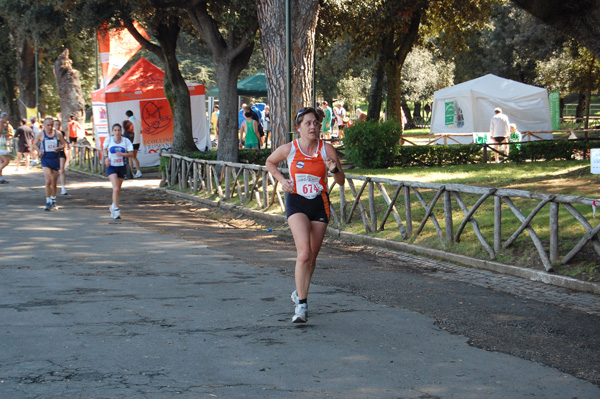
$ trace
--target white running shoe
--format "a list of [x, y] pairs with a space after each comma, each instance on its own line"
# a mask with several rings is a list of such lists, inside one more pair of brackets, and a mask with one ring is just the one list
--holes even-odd
[[109, 208], [111, 214], [111, 218], [115, 219], [114, 218], [114, 213], [113, 206], [111, 203], [111, 206]]
[[297, 291], [295, 289], [291, 294], [291, 299], [294, 304], [294, 305], [298, 305], [299, 300], [297, 295]]
[[61, 191], [61, 195], [67, 195], [68, 193], [65, 187], [62, 187]]
[[121, 218], [120, 213], [120, 212], [119, 208], [114, 208], [113, 211], [113, 218], [115, 219], [119, 219]]
[[133, 176], [134, 178], [138, 178], [142, 177], [142, 173], [139, 169]]
[[307, 310], [307, 304], [303, 303], [304, 304], [299, 304], [295, 306], [295, 314], [292, 319], [293, 324], [294, 323], [306, 323], [307, 319], [308, 319]]

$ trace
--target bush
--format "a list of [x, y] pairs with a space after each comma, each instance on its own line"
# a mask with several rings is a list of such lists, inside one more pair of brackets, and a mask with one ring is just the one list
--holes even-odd
[[480, 161], [482, 157], [482, 153], [481, 146], [469, 144], [470, 145], [441, 145], [419, 146], [405, 146], [399, 147], [396, 156], [395, 165], [404, 167], [413, 166], [433, 166], [458, 165], [476, 163]]
[[357, 166], [363, 168], [381, 168], [390, 167], [394, 165], [395, 158], [399, 140], [401, 136], [401, 125], [397, 122], [392, 120], [381, 124], [377, 122], [368, 121], [358, 123], [344, 130], [345, 139], [343, 140], [346, 151], [346, 157], [348, 161]]
[[513, 162], [524, 162], [528, 160], [534, 161], [543, 160], [549, 161], [554, 160], [568, 160], [575, 159], [576, 156], [581, 156], [588, 153], [591, 148], [598, 147], [600, 143], [596, 141], [555, 140], [557, 141], [537, 141], [526, 143], [522, 143], [520, 149], [511, 147], [510, 153], [508, 159]]

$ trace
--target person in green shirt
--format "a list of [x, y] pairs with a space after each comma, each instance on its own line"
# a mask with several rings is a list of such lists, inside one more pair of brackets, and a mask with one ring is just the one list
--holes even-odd
[[332, 118], [332, 111], [331, 107], [328, 107], [328, 105], [327, 101], [323, 101], [320, 105], [324, 112], [324, 117], [322, 123], [322, 138], [325, 139], [329, 140], [331, 135], [332, 128], [331, 124]]

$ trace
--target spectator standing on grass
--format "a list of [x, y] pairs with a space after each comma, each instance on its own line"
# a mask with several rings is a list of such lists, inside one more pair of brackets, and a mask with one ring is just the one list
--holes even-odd
[[507, 151], [507, 155], [509, 155], [510, 150], [512, 146], [513, 147], [520, 151], [521, 145], [517, 143], [521, 143], [522, 137], [522, 136], [515, 123], [511, 123], [510, 126], [510, 132], [509, 143], [515, 143], [517, 144], [510, 144], [506, 147], [508, 147]]
[[213, 108], [213, 111], [211, 115], [211, 131], [216, 142], [218, 139], [218, 121], [220, 113], [219, 110], [219, 105], [215, 104]]
[[17, 164], [16, 166], [16, 170], [19, 170], [20, 165], [21, 161], [21, 157], [24, 155], [25, 159], [26, 170], [29, 171], [30, 167], [30, 161], [31, 145], [33, 141], [33, 132], [31, 128], [27, 125], [27, 121], [24, 117], [20, 122], [20, 126], [16, 129], [15, 136], [18, 140], [17, 156], [16, 160]]
[[334, 113], [337, 121], [338, 131], [338, 138], [343, 140], [344, 136], [343, 132], [345, 121], [346, 123], [345, 119], [347, 116], [346, 110], [343, 107], [341, 102], [338, 102], [336, 108], [334, 108]]
[[259, 115], [251, 105], [246, 105], [245, 109], [244, 117], [249, 111], [251, 114], [251, 118], [255, 121], [257, 122], [257, 126], [258, 128], [257, 133], [259, 136], [259, 150], [261, 146], [264, 138], [264, 131], [263, 127], [261, 123], [261, 118]]
[[245, 115], [245, 119], [241, 126], [241, 134], [240, 147], [242, 146], [247, 149], [260, 149], [260, 136], [258, 130], [259, 125], [257, 121], [253, 119], [253, 114], [251, 110], [246, 110]]
[[494, 115], [491, 119], [490, 126], [490, 135], [492, 139], [497, 143], [496, 147], [495, 156], [496, 163], [500, 162], [499, 161], [499, 151], [506, 151], [506, 144], [510, 135], [510, 123], [508, 117], [504, 114], [502, 112], [501, 108], [494, 108]]
[[[38, 122], [36, 117], [31, 117], [29, 125], [33, 132], [33, 139], [38, 135], [40, 131], [40, 126]], [[34, 140], [32, 140], [30, 148], [33, 150], [31, 154], [31, 161], [29, 165], [34, 166], [39, 164], [39, 155], [37, 151], [33, 145], [33, 141]]]
[[[68, 126], [69, 133], [68, 137], [68, 141], [69, 145], [77, 144], [78, 138], [83, 129], [77, 120], [75, 115], [70, 115]], [[68, 159], [68, 164], [72, 163], [71, 162], [71, 153]]]
[[[134, 115], [132, 110], [126, 111], [126, 115], [133, 126], [133, 131], [134, 135], [133, 140], [131, 140], [133, 147], [133, 155], [131, 158], [133, 165], [129, 165], [136, 167], [136, 172], [133, 176], [134, 178], [138, 178], [142, 177], [142, 173], [140, 169], [140, 164], [137, 156], [142, 140], [142, 128], [141, 124]], [[132, 170], [134, 168], [129, 168]]]
[[[60, 165], [59, 174], [59, 178], [61, 186], [61, 195], [67, 195], [68, 193], [66, 187], [66, 162], [68, 157], [70, 157], [70, 149], [68, 141], [66, 146], [63, 150], [59, 151], [59, 161]], [[65, 133], [61, 129], [62, 125], [60, 119], [54, 119], [53, 124], [55, 132], [59, 132], [65, 137]]]
[[9, 182], [2, 177], [2, 171], [10, 162], [10, 157], [8, 147], [9, 140], [12, 138], [14, 131], [8, 120], [8, 115], [5, 111], [0, 114], [0, 184], [5, 184]]
[[368, 115], [359, 108], [357, 108], [356, 113], [357, 121], [360, 122], [366, 121]]
[[333, 111], [328, 105], [327, 101], [321, 101], [321, 108], [324, 112], [324, 116], [322, 122], [322, 138], [328, 140], [331, 138], [332, 126], [332, 117]]
[[[266, 105], [264, 111], [262, 115], [262, 123], [264, 131], [265, 137], [264, 135], [264, 140], [265, 148], [267, 147], [269, 140], [269, 135], [271, 134], [272, 128], [272, 124], [270, 110], [270, 106]], [[271, 146], [272, 148], [272, 143]]]

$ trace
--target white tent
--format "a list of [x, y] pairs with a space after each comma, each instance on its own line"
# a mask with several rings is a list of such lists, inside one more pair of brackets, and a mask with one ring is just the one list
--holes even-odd
[[[434, 98], [431, 122], [431, 133], [485, 133], [489, 132], [491, 118], [494, 114], [494, 108], [499, 107], [508, 117], [511, 123], [516, 123], [518, 131], [551, 131], [552, 128], [547, 89], [537, 87], [498, 77], [491, 74], [434, 92]], [[474, 136], [466, 135], [460, 141], [464, 143], [472, 143]], [[552, 133], [535, 134], [544, 139], [552, 139]]]
[[[139, 149], [138, 156], [141, 166], [150, 166], [159, 164], [159, 153], [161, 149], [171, 150], [173, 135], [173, 119], [169, 102], [165, 96], [163, 88], [164, 72], [142, 57], [141, 59], [116, 81], [107, 86], [106, 90], [102, 89], [92, 92], [92, 100], [95, 136], [97, 145], [101, 146], [104, 140], [109, 134], [110, 126], [116, 123], [122, 124], [127, 118], [125, 114], [127, 110], [131, 110], [142, 125], [142, 142]], [[198, 149], [203, 150], [211, 146], [207, 119], [206, 114], [205, 91], [203, 84], [188, 83], [192, 112], [192, 123], [193, 137]]]

